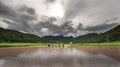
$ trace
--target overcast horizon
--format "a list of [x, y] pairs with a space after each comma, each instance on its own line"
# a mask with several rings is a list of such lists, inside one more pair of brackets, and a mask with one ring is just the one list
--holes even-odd
[[54, 36], [59, 35], [70, 36], [74, 36], [74, 37], [90, 33], [101, 33], [111, 29], [116, 26], [120, 24], [120, 4], [120, 0], [0, 0], [0, 26], [1, 28], [17, 30], [23, 32], [34, 34], [41, 36], [52, 35]]

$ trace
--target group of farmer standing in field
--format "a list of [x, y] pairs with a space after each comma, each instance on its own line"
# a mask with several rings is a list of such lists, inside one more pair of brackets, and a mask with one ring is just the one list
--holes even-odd
[[48, 44], [48, 47], [64, 47], [64, 45], [54, 45]]
[[[48, 44], [48, 47], [65, 47], [65, 45], [63, 44]], [[68, 43], [72, 46], [73, 42]]]

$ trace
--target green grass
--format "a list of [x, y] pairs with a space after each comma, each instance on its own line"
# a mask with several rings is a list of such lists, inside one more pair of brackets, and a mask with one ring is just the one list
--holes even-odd
[[75, 46], [120, 46], [120, 42], [107, 42], [103, 43], [85, 43], [73, 44]]
[[[0, 47], [26, 47], [24, 46], [31, 47], [47, 47], [49, 43], [0, 43]], [[74, 46], [120, 46], [120, 42], [106, 42], [104, 43], [84, 43], [72, 44], [73, 47]], [[67, 47], [72, 46], [69, 44], [65, 44], [64, 43], [65, 47]], [[59, 45], [54, 43], [53, 43], [52, 45]], [[62, 45], [64, 44], [62, 43], [58, 43]]]
[[0, 43], [0, 47], [19, 47], [30, 46], [28, 47], [34, 46], [38, 46], [43, 47], [47, 46], [47, 44], [41, 43]]

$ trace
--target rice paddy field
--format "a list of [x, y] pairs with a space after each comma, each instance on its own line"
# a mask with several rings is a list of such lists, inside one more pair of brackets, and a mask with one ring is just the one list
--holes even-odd
[[85, 43], [73, 44], [55, 43], [0, 43], [0, 67], [120, 67], [120, 42], [109, 42], [105, 43]]
[[120, 42], [106, 42], [102, 43], [84, 43], [74, 44], [74, 46], [120, 46]]
[[59, 45], [64, 45], [66, 47], [75, 46], [79, 47], [80, 46], [120, 46], [120, 42], [107, 42], [103, 43], [83, 43], [71, 44], [57, 43], [0, 43], [0, 47], [48, 47], [48, 45], [53, 45], [53, 47]]
[[45, 43], [0, 43], [0, 47], [26, 47], [24, 46], [29, 47], [33, 47], [38, 46], [42, 47], [47, 46], [47, 43], [43, 44]]

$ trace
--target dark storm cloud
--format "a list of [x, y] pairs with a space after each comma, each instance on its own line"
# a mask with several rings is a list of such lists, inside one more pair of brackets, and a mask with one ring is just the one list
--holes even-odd
[[118, 23], [114, 23], [108, 24], [104, 23], [104, 24], [93, 26], [89, 26], [86, 28], [82, 30], [89, 31], [97, 32], [100, 31], [106, 31], [110, 29], [111, 28], [116, 27], [114, 26], [118, 25]]
[[[37, 28], [34, 30], [38, 30], [36, 31], [43, 29], [41, 28], [46, 28], [47, 29], [54, 34], [61, 35], [67, 35], [67, 34], [76, 32], [76, 30], [72, 27], [71, 23], [73, 22], [71, 21], [65, 21], [64, 24], [63, 24], [60, 26], [58, 26], [54, 24], [52, 24], [52, 22], [47, 21], [45, 22], [41, 21], [40, 23], [33, 27]], [[42, 33], [41, 30], [40, 32]]]
[[[36, 20], [37, 16], [36, 18], [35, 10], [33, 8], [25, 6], [21, 7], [18, 11], [17, 9], [16, 11], [9, 7], [4, 5], [1, 3], [0, 4], [0, 9], [1, 7], [0, 12], [0, 16], [4, 18], [5, 18], [5, 20], [3, 20], [3, 22], [8, 24], [10, 26], [8, 28], [16, 30], [21, 30], [22, 31], [29, 32], [29, 30], [31, 30], [32, 21]], [[10, 19], [8, 20], [7, 20], [6, 19]], [[11, 20], [10, 22], [9, 20]]]
[[16, 15], [16, 13], [11, 9], [7, 6], [6, 6], [0, 2], [0, 16], [9, 17], [7, 16], [12, 16], [12, 17]]
[[[26, 6], [22, 7], [21, 7], [20, 11], [16, 11], [5, 5], [0, 2], [0, 16], [10, 19], [10, 18], [7, 17], [12, 17], [14, 19], [15, 18], [16, 20], [16, 18], [20, 20], [21, 19], [22, 21], [23, 18], [27, 20], [29, 19], [33, 19], [33, 16], [31, 16], [35, 14], [35, 10], [32, 8]], [[29, 14], [24, 14], [24, 12], [28, 13]], [[23, 13], [22, 14], [22, 12], [23, 12]]]

